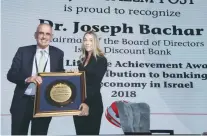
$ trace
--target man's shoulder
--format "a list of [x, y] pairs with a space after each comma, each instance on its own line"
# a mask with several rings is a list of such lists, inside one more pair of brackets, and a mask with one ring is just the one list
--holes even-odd
[[50, 48], [54, 49], [52, 50], [63, 51], [57, 47], [50, 45]]
[[63, 51], [57, 47], [50, 45], [50, 48], [55, 51], [58, 52], [63, 53]]
[[36, 45], [25, 45], [27, 46], [22, 46], [17, 49], [20, 51], [24, 51], [32, 49], [36, 47]]

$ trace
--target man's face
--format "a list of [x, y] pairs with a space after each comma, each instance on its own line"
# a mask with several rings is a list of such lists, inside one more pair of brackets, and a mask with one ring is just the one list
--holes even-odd
[[37, 29], [36, 33], [35, 34], [35, 38], [39, 47], [42, 48], [46, 48], [49, 44], [52, 39], [52, 29], [49, 25], [43, 24], [44, 25], [40, 25]]

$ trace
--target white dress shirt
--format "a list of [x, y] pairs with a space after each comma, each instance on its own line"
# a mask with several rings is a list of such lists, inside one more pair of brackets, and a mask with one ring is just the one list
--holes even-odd
[[[37, 48], [36, 53], [34, 57], [32, 71], [32, 75], [30, 76], [34, 76], [38, 74], [37, 72], [35, 60], [36, 57], [37, 62], [37, 66], [38, 66], [41, 55], [41, 52], [39, 51], [43, 50], [45, 51], [45, 55], [47, 63], [46, 67], [44, 72], [50, 72], [50, 64], [49, 49], [49, 45], [47, 48], [43, 49], [42, 49], [37, 46]], [[36, 91], [36, 84], [34, 83], [30, 83], [28, 87], [25, 91], [25, 94], [28, 95], [35, 95]]]

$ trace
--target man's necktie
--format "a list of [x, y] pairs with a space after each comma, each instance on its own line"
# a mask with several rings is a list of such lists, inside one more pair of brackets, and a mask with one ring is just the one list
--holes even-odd
[[46, 61], [45, 52], [44, 50], [43, 50], [40, 51], [41, 55], [39, 62], [38, 71], [39, 72], [45, 72], [43, 71], [44, 69]]

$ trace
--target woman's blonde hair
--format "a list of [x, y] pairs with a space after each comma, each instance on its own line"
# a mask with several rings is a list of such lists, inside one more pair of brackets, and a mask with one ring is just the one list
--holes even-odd
[[[92, 54], [97, 60], [97, 56], [104, 56], [104, 52], [100, 49], [99, 39], [97, 35], [96, 36], [95, 32], [91, 31], [89, 31], [85, 33], [83, 37], [83, 41], [85, 40], [84, 39], [85, 35], [89, 34], [93, 36], [93, 41], [92, 45], [93, 49]], [[82, 41], [81, 51], [80, 60], [82, 64], [85, 59], [86, 57], [86, 51], [84, 46], [84, 42], [83, 43]]]

